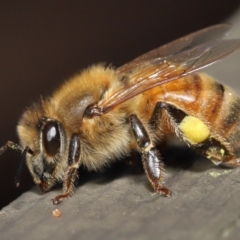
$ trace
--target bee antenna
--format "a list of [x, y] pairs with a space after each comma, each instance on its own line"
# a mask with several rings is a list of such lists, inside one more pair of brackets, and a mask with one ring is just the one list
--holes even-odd
[[15, 183], [16, 187], [19, 187], [20, 183], [20, 179], [21, 175], [24, 162], [25, 162], [27, 153], [33, 154], [33, 152], [29, 147], [25, 147], [22, 151], [20, 160], [17, 171], [15, 177]]

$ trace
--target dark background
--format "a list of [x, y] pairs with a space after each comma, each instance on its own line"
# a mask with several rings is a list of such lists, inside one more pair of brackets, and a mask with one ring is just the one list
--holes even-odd
[[[104, 61], [118, 66], [149, 50], [183, 35], [204, 27], [221, 22], [233, 13], [238, 8], [239, 0], [232, 0], [212, 1], [208, 0], [196, 1], [191, 0], [179, 1], [156, 1], [152, 0], [144, 1], [135, 0], [109, 1], [59, 1], [8, 1], [0, 3], [0, 71], [1, 75], [0, 96], [0, 110], [1, 114], [0, 135], [0, 147], [8, 140], [18, 141], [15, 130], [18, 119], [25, 108], [38, 99], [40, 95], [45, 96], [50, 93], [64, 80], [81, 69], [91, 64]], [[26, 168], [23, 172], [21, 186], [17, 189], [14, 184], [14, 177], [20, 155], [12, 151], [8, 151], [0, 157], [0, 209], [33, 185], [31, 178]]]

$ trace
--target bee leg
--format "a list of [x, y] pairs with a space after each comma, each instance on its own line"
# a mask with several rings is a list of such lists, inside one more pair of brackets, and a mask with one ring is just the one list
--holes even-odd
[[23, 146], [22, 148], [20, 145], [10, 141], [8, 141], [5, 145], [0, 148], [0, 155], [8, 149], [8, 148], [19, 151], [20, 152], [24, 151], [23, 150]]
[[150, 124], [157, 127], [158, 125], [159, 127], [162, 115], [162, 110], [165, 110], [170, 121], [171, 126], [173, 127], [175, 132], [178, 137], [179, 133], [181, 136], [181, 133], [179, 129], [178, 128], [178, 124], [187, 116], [186, 113], [178, 109], [172, 105], [164, 102], [158, 102], [156, 105], [151, 118], [150, 120]]
[[57, 196], [53, 199], [52, 200], [53, 204], [55, 205], [59, 204], [64, 200], [72, 196], [73, 195], [75, 186], [74, 185], [75, 181], [78, 176], [78, 168], [70, 167], [69, 167], [65, 176], [65, 178], [63, 186], [63, 194]]
[[66, 171], [64, 180], [63, 185], [63, 194], [56, 196], [52, 201], [54, 205], [61, 203], [64, 199], [66, 199], [73, 195], [75, 186], [76, 179], [78, 178], [79, 159], [80, 157], [80, 140], [78, 134], [73, 134], [71, 138], [69, 150], [68, 165], [69, 165], [67, 171]]
[[143, 125], [137, 116], [133, 114], [134, 115], [130, 115], [129, 119], [131, 124], [131, 126], [133, 133], [142, 152], [142, 159], [145, 172], [148, 178], [154, 189], [162, 195], [165, 196], [169, 196], [171, 195], [171, 191], [162, 185], [164, 176], [164, 169], [162, 161], [160, 155], [159, 151], [154, 147], [152, 141], [151, 141], [147, 132]]
[[223, 166], [230, 167], [236, 167], [240, 166], [240, 158], [233, 158], [228, 160], [223, 162], [224, 161], [219, 162], [213, 161], [213, 163], [217, 165], [219, 164]]

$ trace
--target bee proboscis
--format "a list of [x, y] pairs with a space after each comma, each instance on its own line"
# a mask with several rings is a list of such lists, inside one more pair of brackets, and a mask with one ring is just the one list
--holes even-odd
[[22, 164], [25, 160], [34, 181], [45, 192], [49, 191], [56, 183], [63, 182], [63, 193], [52, 200], [55, 205], [73, 194], [76, 180], [78, 176], [78, 168], [82, 165], [91, 170], [98, 170], [117, 159], [127, 156], [137, 150], [141, 155], [146, 176], [156, 192], [164, 196], [171, 196], [171, 191], [163, 185], [164, 169], [160, 152], [155, 146], [161, 142], [165, 135], [174, 135], [195, 149], [215, 162], [232, 166], [240, 166], [240, 99], [233, 90], [210, 77], [197, 71], [212, 64], [229, 55], [240, 47], [240, 39], [223, 39], [230, 29], [230, 25], [220, 24], [193, 33], [151, 51], [116, 69], [99, 65], [95, 65], [83, 71], [67, 81], [61, 86], [48, 98], [42, 99], [26, 110], [21, 117], [17, 127], [20, 143], [7, 142], [0, 150], [0, 155], [8, 148], [20, 151], [22, 155], [21, 162], [17, 172], [15, 181], [18, 186]]

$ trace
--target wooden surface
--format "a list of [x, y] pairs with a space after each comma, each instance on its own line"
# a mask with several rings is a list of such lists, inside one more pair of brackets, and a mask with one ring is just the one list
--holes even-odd
[[68, 239], [173, 239], [204, 239], [208, 240], [237, 239], [240, 233], [239, 227], [240, 223], [240, 184], [239, 180], [240, 168], [234, 169], [223, 169], [215, 168], [208, 160], [197, 159], [193, 166], [188, 170], [176, 167], [172, 168], [167, 168], [166, 183], [174, 193], [171, 198], [164, 198], [153, 192], [142, 173], [136, 174], [130, 171], [112, 178], [112, 175], [101, 175], [89, 174], [93, 177], [84, 182], [82, 186], [78, 187], [74, 196], [57, 207], [62, 214], [58, 219], [51, 214], [56, 207], [50, 201], [55, 195], [60, 193], [60, 189], [42, 196], [37, 187], [25, 193], [0, 212], [0, 230], [1, 240], [18, 238], [19, 239]]
[[[240, 233], [240, 168], [231, 169], [216, 167], [210, 162], [197, 156], [191, 168], [183, 165], [184, 159], [179, 163], [167, 167], [165, 183], [173, 192], [173, 196], [169, 198], [161, 197], [152, 191], [145, 176], [139, 168], [129, 167], [117, 164], [112, 170], [108, 169], [105, 174], [83, 173], [80, 178], [80, 184], [74, 196], [56, 207], [62, 212], [59, 218], [53, 217], [52, 212], [55, 208], [50, 200], [61, 192], [59, 188], [43, 196], [36, 187], [25, 193], [0, 211], [0, 239], [75, 239], [153, 239], [176, 240], [189, 239], [206, 240], [239, 239]], [[239, 79], [240, 75], [240, 51], [222, 62], [212, 67], [207, 71], [220, 80], [225, 81], [240, 93]], [[235, 24], [230, 36], [240, 38], [240, 11], [227, 22]]]

